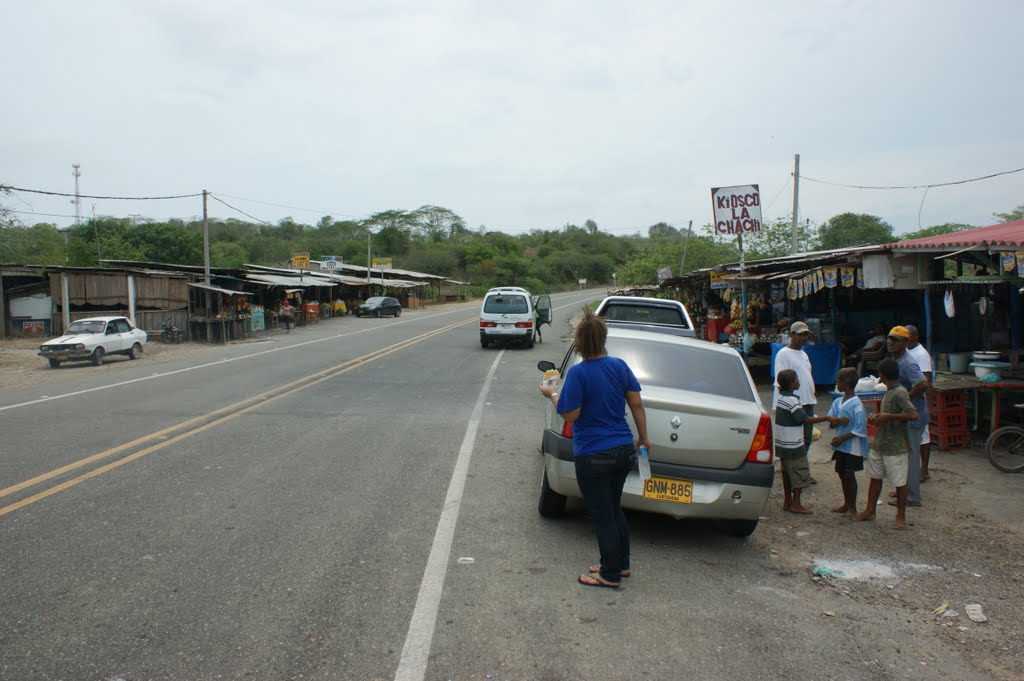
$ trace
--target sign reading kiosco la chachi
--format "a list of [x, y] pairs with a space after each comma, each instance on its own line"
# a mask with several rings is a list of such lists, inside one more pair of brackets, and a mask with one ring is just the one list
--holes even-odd
[[762, 226], [761, 205], [759, 188], [758, 184], [711, 188], [715, 221], [714, 227], [716, 235], [736, 235], [761, 231]]

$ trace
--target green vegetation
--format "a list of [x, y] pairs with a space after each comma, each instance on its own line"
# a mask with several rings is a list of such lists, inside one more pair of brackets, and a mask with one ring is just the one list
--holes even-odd
[[[308, 252], [314, 260], [324, 255], [341, 256], [346, 263], [365, 265], [368, 235], [374, 257], [391, 257], [394, 267], [471, 281], [476, 292], [498, 285], [520, 285], [537, 292], [574, 288], [580, 278], [592, 284], [640, 285], [657, 283], [657, 269], [665, 268], [678, 275], [685, 251], [686, 272], [739, 260], [736, 241], [713, 235], [709, 224], [690, 232], [662, 222], [648, 227], [645, 235], [615, 236], [602, 231], [594, 221], [514, 235], [480, 228], [471, 230], [460, 216], [446, 208], [429, 205], [411, 211], [387, 210], [358, 221], [337, 221], [326, 215], [313, 226], [286, 218], [273, 226], [234, 219], [209, 221], [211, 265], [236, 269], [244, 264], [283, 265], [295, 252]], [[0, 262], [48, 265], [95, 266], [102, 260], [133, 260], [201, 266], [202, 262], [202, 221], [139, 222], [124, 218], [99, 217], [61, 231], [53, 224], [22, 225], [5, 205], [13, 197], [0, 188]], [[891, 226], [872, 215], [845, 213], [829, 219], [818, 228], [807, 221], [798, 227], [798, 244], [801, 251], [881, 243], [969, 229], [971, 225], [951, 224], [939, 225], [896, 237]], [[789, 254], [792, 223], [782, 218], [765, 222], [763, 232], [746, 236], [744, 249], [748, 260]], [[996, 213], [1001, 219], [1021, 219], [1023, 204], [1009, 213]]]

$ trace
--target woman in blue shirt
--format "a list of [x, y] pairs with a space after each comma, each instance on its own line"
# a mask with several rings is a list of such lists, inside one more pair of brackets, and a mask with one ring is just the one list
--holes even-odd
[[627, 364], [620, 359], [608, 356], [605, 347], [607, 328], [604, 320], [584, 307], [582, 320], [575, 329], [575, 345], [583, 360], [568, 371], [560, 395], [547, 385], [541, 388], [542, 394], [554, 401], [556, 410], [566, 422], [573, 423], [573, 447], [577, 482], [593, 521], [600, 551], [600, 563], [577, 579], [584, 585], [618, 588], [622, 578], [630, 575], [630, 529], [621, 508], [621, 495], [626, 478], [633, 465], [635, 449], [631, 431], [625, 417], [625, 406], [629, 406], [638, 434], [636, 446], [649, 446], [645, 412], [640, 396], [640, 385]]

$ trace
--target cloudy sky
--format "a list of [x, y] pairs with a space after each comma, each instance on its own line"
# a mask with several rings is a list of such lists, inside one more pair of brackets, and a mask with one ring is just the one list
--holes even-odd
[[[817, 223], [846, 210], [879, 215], [901, 233], [948, 221], [984, 225], [1024, 201], [1024, 172], [930, 191], [849, 189], [810, 180], [855, 185], [923, 185], [966, 179], [1024, 167], [1024, 49], [1019, 34], [1024, 8], [1019, 0], [693, 1], [686, 0], [580, 1], [388, 0], [149, 0], [40, 1], [5, 4], [0, 60], [5, 65], [0, 123], [0, 184], [73, 193], [72, 162], [80, 162], [82, 194], [143, 196], [189, 194], [206, 189], [253, 216], [273, 223], [288, 215], [311, 224], [327, 213], [338, 219], [434, 204], [455, 210], [473, 227], [515, 232], [594, 220], [605, 231], [626, 235], [663, 220], [680, 227], [712, 221], [710, 187], [760, 183], [766, 220], [791, 215], [793, 155], [801, 154], [800, 217]], [[83, 214], [189, 218], [202, 213], [199, 199], [136, 203], [83, 199]], [[74, 210], [68, 199], [21, 194], [5, 201], [26, 222], [71, 223]], [[213, 201], [211, 216], [245, 217]]]

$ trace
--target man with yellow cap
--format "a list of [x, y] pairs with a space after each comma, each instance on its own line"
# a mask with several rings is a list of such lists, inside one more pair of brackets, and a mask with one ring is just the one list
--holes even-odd
[[[924, 433], [928, 426], [929, 417], [926, 393], [930, 386], [930, 382], [921, 370], [916, 360], [907, 350], [911, 334], [905, 326], [895, 326], [889, 332], [887, 339], [887, 348], [892, 359], [896, 360], [899, 366], [899, 380], [901, 385], [908, 390], [912, 403], [918, 412], [918, 418], [908, 423], [907, 428], [910, 449], [908, 465], [907, 507], [920, 507], [922, 503], [920, 491], [920, 468], [921, 464], [920, 449]], [[890, 505], [896, 505], [896, 501], [889, 501]]]

